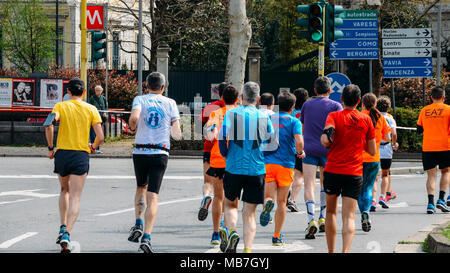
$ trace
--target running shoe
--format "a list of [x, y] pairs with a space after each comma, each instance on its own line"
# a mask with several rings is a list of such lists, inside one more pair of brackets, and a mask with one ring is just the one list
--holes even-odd
[[228, 238], [228, 242], [225, 251], [225, 253], [236, 253], [236, 249], [239, 242], [240, 238], [237, 232], [236, 231], [232, 231], [229, 236]]
[[396, 199], [398, 195], [396, 194], [398, 193], [392, 192], [391, 193], [387, 193], [386, 196], [386, 202], [388, 202], [388, 201]]
[[436, 208], [440, 209], [441, 211], [447, 213], [445, 212], [450, 212], [450, 210], [447, 206], [445, 200], [441, 199], [438, 199], [436, 204]]
[[272, 245], [275, 246], [281, 246], [285, 245], [285, 244], [284, 240], [283, 235], [280, 235], [279, 239], [278, 237], [272, 237]]
[[309, 222], [306, 230], [305, 239], [315, 239], [315, 233], [317, 233], [318, 229], [317, 222], [313, 220]]
[[288, 209], [292, 212], [299, 212], [300, 210], [297, 205], [295, 201], [290, 199], [288, 199], [287, 204], [287, 209]]
[[370, 212], [376, 212], [376, 204], [377, 206], [375, 199], [373, 199], [370, 207]]
[[371, 230], [371, 223], [369, 218], [369, 214], [367, 212], [363, 212], [361, 216], [361, 220], [362, 228], [363, 231], [368, 232]]
[[319, 232], [325, 232], [325, 218], [319, 218], [318, 222], [319, 228]]
[[387, 204], [387, 202], [384, 198], [380, 196], [378, 203], [380, 204], [383, 209], [388, 209], [389, 207]]
[[427, 206], [427, 214], [434, 214], [435, 212], [435, 208], [434, 204], [430, 204], [430, 202]]
[[142, 236], [143, 232], [143, 226], [141, 225], [134, 225], [130, 230], [130, 234], [128, 238], [128, 241], [138, 243], [141, 236]]
[[202, 200], [200, 210], [199, 208], [198, 216], [198, 220], [203, 221], [207, 218], [208, 214], [208, 210], [210, 205], [212, 201], [212, 197], [208, 195], [205, 195]]
[[447, 206], [450, 206], [450, 194], [447, 198]]
[[225, 252], [228, 242], [228, 238], [229, 234], [228, 235], [228, 230], [227, 228], [223, 226], [224, 227], [220, 227], [219, 231], [220, 239], [220, 250], [223, 252]]
[[270, 214], [272, 210], [274, 207], [274, 203], [272, 200], [268, 200], [264, 206], [264, 208], [262, 212], [261, 213], [260, 218], [260, 222], [261, 226], [265, 226], [270, 222], [271, 218]]
[[211, 240], [211, 244], [214, 245], [219, 245], [221, 240], [220, 241], [220, 236], [219, 232], [213, 232]]
[[67, 232], [66, 226], [65, 225], [61, 225], [58, 237], [57, 236], [56, 244], [60, 244], [61, 240], [61, 238], [65, 232]]
[[244, 248], [243, 252], [241, 253], [252, 253], [252, 250], [248, 248]]
[[150, 238], [142, 236], [141, 241], [139, 248], [139, 252], [140, 251], [144, 253], [153, 253], [153, 251], [151, 245]]
[[61, 249], [61, 253], [69, 253], [71, 252], [70, 235], [67, 231], [61, 236], [60, 243]]

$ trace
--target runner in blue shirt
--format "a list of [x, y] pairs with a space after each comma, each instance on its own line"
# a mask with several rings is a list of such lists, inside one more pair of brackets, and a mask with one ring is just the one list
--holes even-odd
[[264, 157], [262, 147], [262, 142], [270, 139], [274, 131], [270, 120], [268, 116], [257, 109], [256, 105], [260, 96], [260, 89], [257, 83], [249, 82], [244, 85], [241, 97], [242, 98], [243, 106], [230, 110], [226, 113], [222, 127], [219, 133], [219, 146], [221, 154], [226, 160], [225, 174], [223, 180], [224, 191], [225, 195], [224, 216], [225, 224], [220, 230], [221, 241], [220, 248], [223, 252], [234, 253], [239, 241], [239, 236], [236, 230], [238, 215], [238, 201], [242, 192], [242, 200], [244, 203], [242, 213], [244, 232], [244, 253], [251, 252], [251, 248], [256, 230], [255, 214], [257, 205], [264, 203], [264, 190], [265, 168]]
[[291, 116], [297, 98], [292, 93], [281, 93], [278, 97], [279, 108], [280, 112], [271, 115], [270, 118], [275, 129], [275, 134], [279, 140], [277, 150], [265, 152], [266, 181], [265, 188], [265, 202], [264, 209], [260, 216], [260, 222], [262, 226], [266, 226], [271, 218], [270, 213], [274, 206], [275, 195], [277, 198], [277, 209], [275, 215], [275, 231], [272, 240], [272, 244], [276, 246], [284, 245], [284, 240], [281, 231], [286, 214], [286, 204], [290, 186], [293, 181], [295, 162], [295, 156], [300, 158], [304, 156], [303, 147], [302, 126], [299, 119]]

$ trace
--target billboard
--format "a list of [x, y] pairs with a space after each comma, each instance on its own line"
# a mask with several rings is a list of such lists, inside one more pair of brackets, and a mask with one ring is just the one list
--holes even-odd
[[12, 102], [12, 106], [32, 106], [34, 105], [35, 93], [35, 79], [15, 78], [13, 79], [12, 80], [13, 90], [12, 95], [13, 97]]
[[10, 78], [0, 78], [0, 107], [11, 107], [12, 101], [12, 79]]
[[63, 81], [60, 79], [41, 79], [40, 84], [40, 106], [43, 107], [53, 107], [57, 102], [61, 102], [63, 99]]

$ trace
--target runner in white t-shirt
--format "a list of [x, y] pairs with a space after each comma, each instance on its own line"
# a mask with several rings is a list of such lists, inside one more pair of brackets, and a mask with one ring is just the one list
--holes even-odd
[[[132, 109], [129, 124], [132, 130], [136, 129], [135, 146], [133, 153], [133, 159], [134, 167], [137, 183], [137, 188], [135, 198], [135, 208], [136, 224], [131, 229], [128, 240], [132, 242], [138, 242], [141, 236], [140, 250], [146, 253], [153, 253], [150, 242], [150, 236], [156, 216], [158, 208], [158, 196], [162, 181], [167, 165], [170, 146], [170, 135], [175, 139], [181, 138], [181, 132], [179, 120], [180, 118], [179, 112], [175, 101], [162, 95], [165, 88], [165, 79], [164, 75], [158, 72], [153, 72], [147, 78], [147, 83], [150, 89], [149, 93], [144, 95], [135, 97], [133, 101]], [[145, 217], [145, 226], [142, 218]]]
[[[391, 106], [391, 102], [389, 97], [385, 96], [381, 96], [377, 101], [377, 108], [381, 113], [386, 120], [388, 125], [391, 129], [391, 136], [392, 144], [389, 142], [382, 141], [379, 148], [380, 150], [380, 158], [382, 178], [381, 187], [381, 193], [378, 202], [381, 206], [381, 207], [385, 209], [389, 208], [387, 201], [397, 198], [397, 193], [392, 192], [390, 187], [391, 183], [390, 169], [392, 164], [393, 152], [397, 150], [399, 145], [397, 142], [396, 122], [392, 116], [387, 112]], [[372, 203], [370, 209], [372, 212], [376, 211], [376, 196], [377, 190], [378, 176], [374, 184], [373, 193], [373, 198]]]

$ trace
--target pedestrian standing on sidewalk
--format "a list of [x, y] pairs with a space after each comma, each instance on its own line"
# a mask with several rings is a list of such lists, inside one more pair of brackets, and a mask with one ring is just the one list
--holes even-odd
[[[96, 85], [95, 88], [95, 94], [90, 97], [88, 102], [93, 105], [99, 110], [106, 111], [107, 109], [107, 103], [106, 99], [103, 95], [103, 89], [101, 85]], [[104, 124], [107, 119], [107, 113], [103, 112], [99, 115], [101, 115], [102, 121], [102, 129], [104, 133]], [[91, 143], [93, 143], [95, 139], [96, 135], [94, 130], [91, 127], [90, 134], [90, 139]], [[99, 146], [98, 148], [97, 146], [96, 153], [102, 153]]]
[[[431, 92], [432, 103], [421, 110], [417, 124], [418, 133], [423, 134], [422, 157], [423, 168], [427, 173], [427, 181], [426, 186], [428, 197], [427, 214], [435, 214], [435, 207], [439, 208], [443, 212], [449, 212], [450, 210], [445, 202], [445, 197], [446, 191], [449, 187], [450, 173], [450, 106], [444, 103], [445, 99], [445, 90], [441, 87], [434, 87]], [[439, 166], [441, 173], [439, 198], [435, 206], [434, 201], [435, 187], [437, 179], [437, 166]]]
[[[54, 159], [54, 172], [58, 174], [58, 178], [61, 186], [59, 201], [60, 221], [61, 225], [57, 241], [61, 246], [62, 252], [71, 252], [70, 235], [78, 216], [81, 196], [85, 181], [89, 171], [89, 153], [95, 153], [96, 148], [103, 142], [104, 138], [101, 126], [101, 119], [98, 110], [93, 106], [83, 101], [82, 97], [85, 91], [84, 82], [78, 78], [73, 78], [68, 84], [68, 93], [70, 96], [70, 100], [57, 103], [51, 112], [55, 115], [55, 121], [59, 121], [59, 127], [55, 154], [54, 139], [54, 128], [53, 124], [46, 127], [46, 137], [48, 144], [48, 150], [47, 158]], [[92, 126], [96, 134], [95, 140], [89, 144], [89, 131]]]
[[180, 118], [178, 109], [175, 101], [162, 95], [164, 91], [166, 83], [164, 75], [158, 72], [152, 72], [146, 79], [149, 89], [148, 93], [134, 98], [129, 123], [130, 129], [136, 130], [135, 145], [133, 152], [133, 162], [137, 185], [134, 202], [135, 206], [135, 224], [131, 229], [128, 241], [139, 243], [139, 239], [142, 235], [139, 250], [145, 253], [152, 253], [151, 240], [151, 234], [155, 221], [158, 210], [158, 199], [163, 177], [167, 167], [170, 147], [170, 137], [177, 139], [181, 139]]
[[326, 228], [325, 228], [328, 250], [329, 253], [334, 253], [337, 229], [336, 219], [338, 212], [338, 197], [342, 194], [342, 234], [343, 248], [342, 252], [347, 253], [350, 249], [354, 235], [355, 229], [355, 211], [358, 199], [361, 194], [363, 179], [363, 150], [372, 156], [376, 154], [376, 145], [374, 129], [372, 122], [369, 116], [361, 113], [356, 109], [360, 101], [361, 96], [361, 92], [358, 86], [353, 84], [347, 86], [343, 89], [342, 98], [344, 110], [330, 113], [327, 118], [325, 127], [321, 136], [321, 143], [329, 149], [324, 175], [324, 187], [326, 194]]

